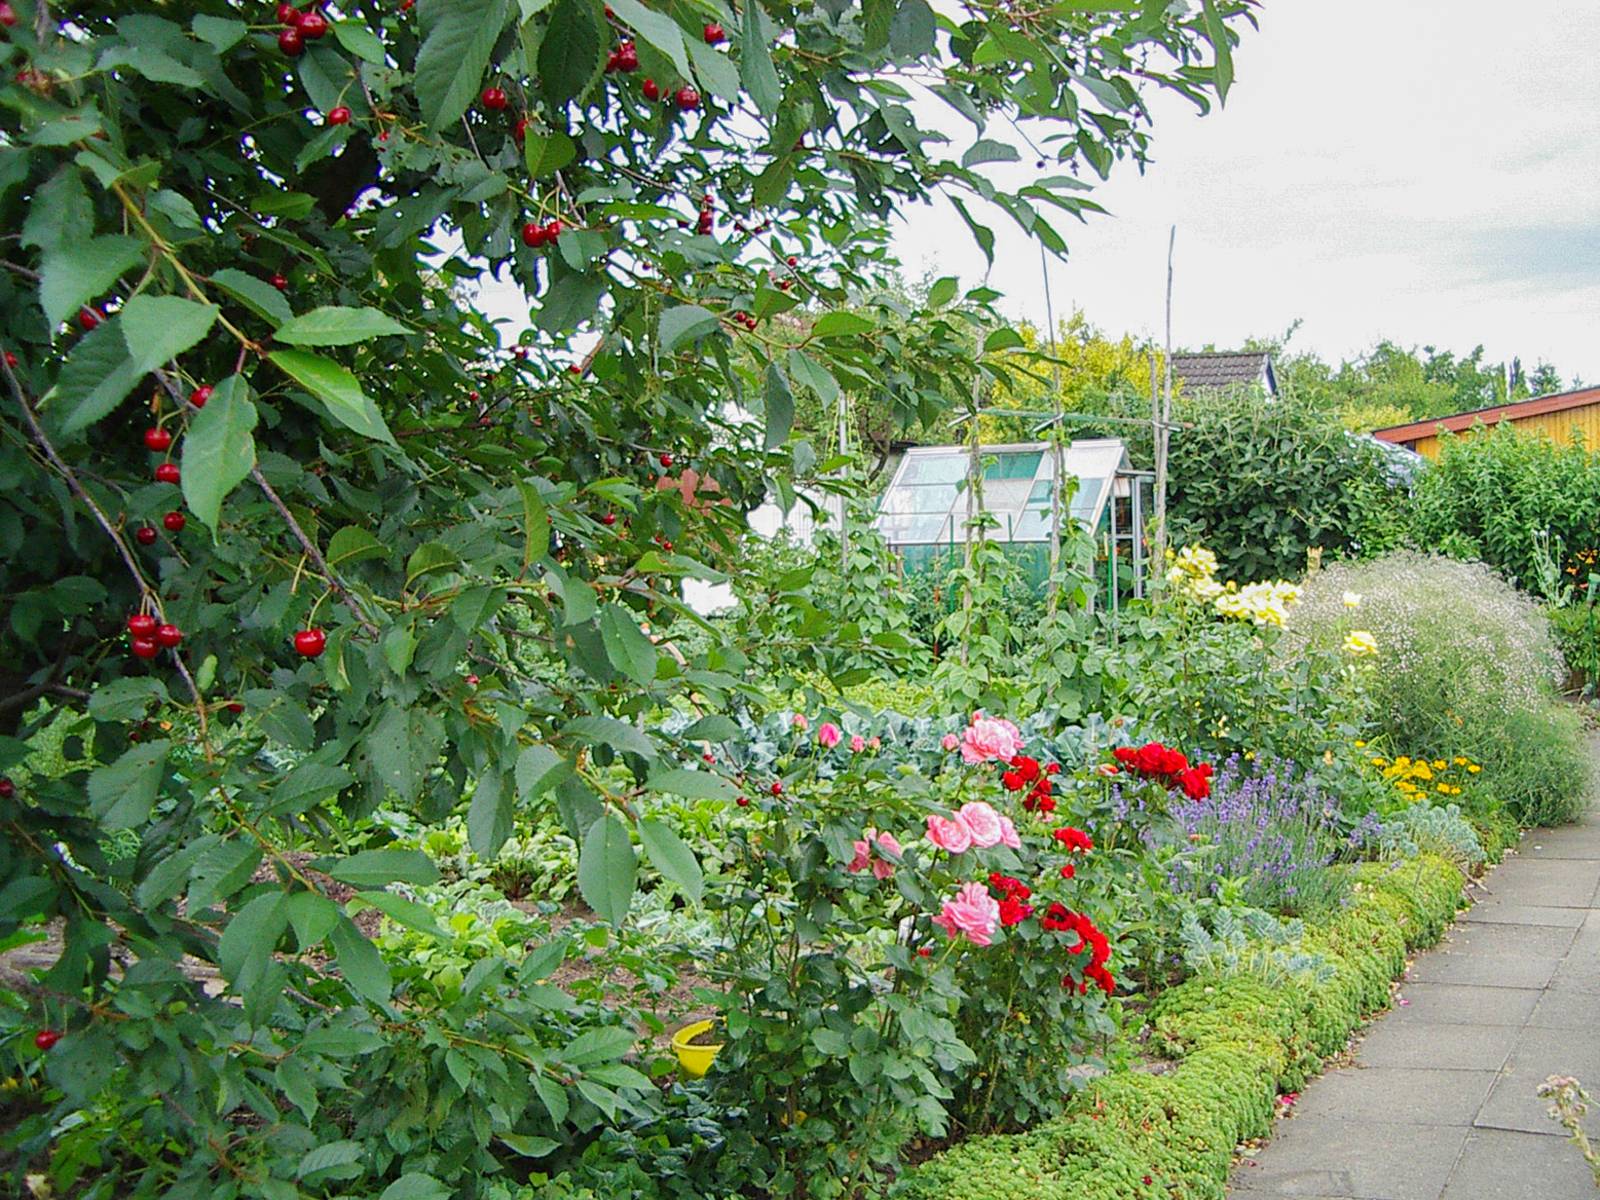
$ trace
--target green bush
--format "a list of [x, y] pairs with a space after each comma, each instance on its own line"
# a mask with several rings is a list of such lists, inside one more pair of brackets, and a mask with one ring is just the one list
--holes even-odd
[[1194, 423], [1172, 439], [1170, 508], [1173, 544], [1204, 543], [1222, 559], [1221, 577], [1242, 582], [1298, 576], [1305, 567], [1308, 549], [1319, 547], [1331, 555], [1359, 552], [1357, 532], [1378, 504], [1374, 496], [1385, 491], [1382, 453], [1367, 443], [1348, 437], [1332, 414], [1286, 399], [1269, 402], [1247, 395], [1211, 398], [1180, 415]]
[[1310, 931], [1307, 941], [1337, 967], [1331, 978], [1309, 986], [1297, 981], [1276, 988], [1246, 976], [1198, 977], [1164, 993], [1150, 1013], [1154, 1047], [1180, 1064], [1167, 1075], [1124, 1070], [1096, 1081], [1068, 1101], [1062, 1117], [1022, 1135], [971, 1139], [909, 1171], [902, 1194], [912, 1200], [1100, 1200], [1223, 1200], [1232, 1151], [1241, 1139], [1268, 1135], [1277, 1091], [1298, 1088], [1320, 1058], [1340, 1048], [1365, 1014], [1387, 1004], [1389, 981], [1403, 969], [1406, 950], [1436, 941], [1457, 909], [1463, 877], [1448, 861], [1425, 855], [1405, 863], [1353, 867], [1353, 899], [1344, 911]]
[[1534, 588], [1538, 577], [1538, 552], [1533, 535], [1541, 532], [1563, 547], [1562, 568], [1592, 567], [1600, 547], [1600, 457], [1580, 444], [1558, 446], [1545, 437], [1516, 432], [1507, 424], [1491, 430], [1479, 429], [1467, 438], [1445, 437], [1439, 459], [1417, 478], [1413, 496], [1415, 533], [1419, 544], [1463, 557], [1480, 557], [1526, 588]]
[[[1485, 565], [1403, 551], [1369, 562], [1338, 564], [1312, 575], [1287, 640], [1299, 653], [1323, 645], [1352, 623], [1374, 634], [1379, 649], [1369, 678], [1377, 725], [1385, 730], [1395, 752], [1434, 758], [1465, 755], [1483, 768], [1462, 803], [1473, 816], [1482, 816], [1503, 804], [1524, 824], [1572, 820], [1583, 810], [1591, 767], [1577, 714], [1556, 698], [1564, 668], [1541, 608]], [[1347, 607], [1346, 595], [1362, 597], [1354, 612]]]

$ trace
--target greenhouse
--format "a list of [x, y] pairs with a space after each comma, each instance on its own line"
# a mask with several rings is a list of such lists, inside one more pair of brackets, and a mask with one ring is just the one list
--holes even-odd
[[[1052, 507], [1063, 494], [1055, 484], [1055, 457], [1048, 442], [983, 446], [982, 509], [992, 520], [987, 536], [1008, 546], [1035, 584], [1041, 585], [1048, 574], [1052, 529], [1065, 526], [1068, 518], [1081, 523], [1095, 538], [1099, 571], [1107, 602], [1113, 609], [1122, 597], [1143, 595], [1146, 566], [1145, 521], [1151, 509], [1151, 472], [1133, 469], [1121, 438], [1075, 440], [1064, 449], [1064, 473], [1078, 481], [1069, 503], [1053, 521]], [[965, 543], [969, 516], [969, 446], [916, 447], [905, 452], [881, 498], [874, 526], [899, 555], [907, 572], [920, 572]]]

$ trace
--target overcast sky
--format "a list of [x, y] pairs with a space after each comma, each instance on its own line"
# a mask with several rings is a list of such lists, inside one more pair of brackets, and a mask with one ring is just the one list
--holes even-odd
[[[1204, 118], [1172, 98], [1156, 106], [1152, 165], [1145, 175], [1123, 166], [1095, 194], [1113, 215], [1059, 225], [1073, 248], [1070, 260], [1050, 268], [1057, 316], [1077, 305], [1109, 332], [1159, 333], [1168, 227], [1178, 224], [1175, 342], [1228, 348], [1249, 336], [1279, 334], [1298, 318], [1304, 322], [1293, 343], [1331, 357], [1355, 355], [1381, 338], [1466, 352], [1481, 341], [1492, 361], [1518, 354], [1527, 368], [1549, 360], [1567, 377], [1600, 380], [1600, 5], [1590, 0], [1264, 0], [1259, 32], [1248, 32], [1235, 57], [1238, 78], [1226, 107]], [[912, 212], [899, 248], [911, 275], [958, 273], [967, 284], [982, 281], [986, 264], [952, 211], [921, 209]], [[1044, 301], [1038, 250], [1018, 233], [1004, 233], [989, 283], [1007, 294], [1006, 311], [1043, 323]]]

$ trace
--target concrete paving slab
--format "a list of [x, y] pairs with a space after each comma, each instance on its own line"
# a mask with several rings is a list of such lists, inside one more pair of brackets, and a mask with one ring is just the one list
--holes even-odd
[[1501, 923], [1554, 926], [1576, 929], [1583, 925], [1588, 914], [1586, 910], [1551, 906], [1539, 906], [1511, 903], [1498, 897], [1487, 897], [1464, 911], [1458, 921], [1469, 923]]
[[1409, 1125], [1470, 1125], [1496, 1078], [1495, 1070], [1449, 1070], [1425, 1068], [1350, 1067], [1333, 1070], [1303, 1091], [1298, 1107], [1302, 1119], [1333, 1119]]
[[1441, 1200], [1578, 1200], [1595, 1195], [1594, 1179], [1575, 1148], [1562, 1141], [1524, 1133], [1483, 1130], [1475, 1131], [1468, 1139]]
[[1411, 1024], [1440, 1024], [1521, 1027], [1529, 1021], [1544, 993], [1540, 990], [1437, 983], [1410, 983], [1403, 986], [1392, 1013], [1381, 1020], [1383, 1025], [1401, 1027]]
[[1517, 903], [1591, 909], [1600, 880], [1600, 872], [1592, 862], [1557, 859], [1537, 861], [1523, 856], [1505, 861], [1485, 880], [1485, 890], [1489, 895], [1506, 899], [1515, 898]]
[[1600, 1025], [1600, 993], [1588, 992], [1574, 988], [1553, 988], [1542, 993], [1527, 1024], [1532, 1028], [1591, 1031]]
[[1556, 956], [1536, 957], [1481, 957], [1475, 954], [1452, 954], [1441, 951], [1421, 957], [1408, 972], [1407, 981], [1445, 983], [1524, 989], [1548, 987], [1564, 959]]
[[[1480, 958], [1526, 958], [1547, 957], [1562, 958], [1568, 955], [1579, 936], [1582, 927], [1576, 929], [1533, 924], [1493, 923], [1455, 926], [1430, 955], [1469, 953]], [[1596, 875], [1600, 879], [1600, 864], [1596, 864]], [[1600, 951], [1600, 938], [1596, 939], [1596, 948]]]
[[1317, 1196], [1356, 1200], [1436, 1200], [1470, 1133], [1457, 1127], [1309, 1118], [1304, 1115], [1283, 1123], [1273, 1145], [1251, 1166], [1242, 1166], [1233, 1173], [1234, 1194], [1256, 1200], [1264, 1194], [1295, 1197], [1299, 1200]]
[[1547, 1115], [1548, 1103], [1536, 1097], [1537, 1087], [1552, 1074], [1573, 1075], [1584, 1081], [1600, 1079], [1600, 1041], [1572, 1029], [1524, 1029], [1473, 1123], [1478, 1127], [1517, 1131], [1564, 1138], [1564, 1131]]
[[1600, 862], [1600, 828], [1589, 826], [1571, 826], [1552, 830], [1541, 830], [1525, 836], [1518, 850], [1518, 858], [1538, 860], [1561, 858]]
[[1385, 1021], [1373, 1026], [1362, 1040], [1357, 1052], [1357, 1061], [1368, 1067], [1433, 1068], [1444, 1070], [1498, 1071], [1505, 1065], [1522, 1030], [1514, 1025], [1482, 1025], [1403, 1023]]

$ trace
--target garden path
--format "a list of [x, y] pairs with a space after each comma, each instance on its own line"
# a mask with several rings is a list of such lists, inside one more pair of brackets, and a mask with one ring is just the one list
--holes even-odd
[[1395, 1009], [1367, 1028], [1352, 1061], [1311, 1082], [1266, 1148], [1234, 1170], [1230, 1195], [1236, 1200], [1581, 1200], [1598, 1196], [1588, 1168], [1534, 1091], [1551, 1074], [1575, 1075], [1593, 1094], [1600, 1091], [1600, 817], [1593, 810], [1581, 825], [1527, 833], [1518, 851], [1483, 879], [1475, 906], [1462, 915], [1439, 948], [1418, 957], [1402, 980]]

